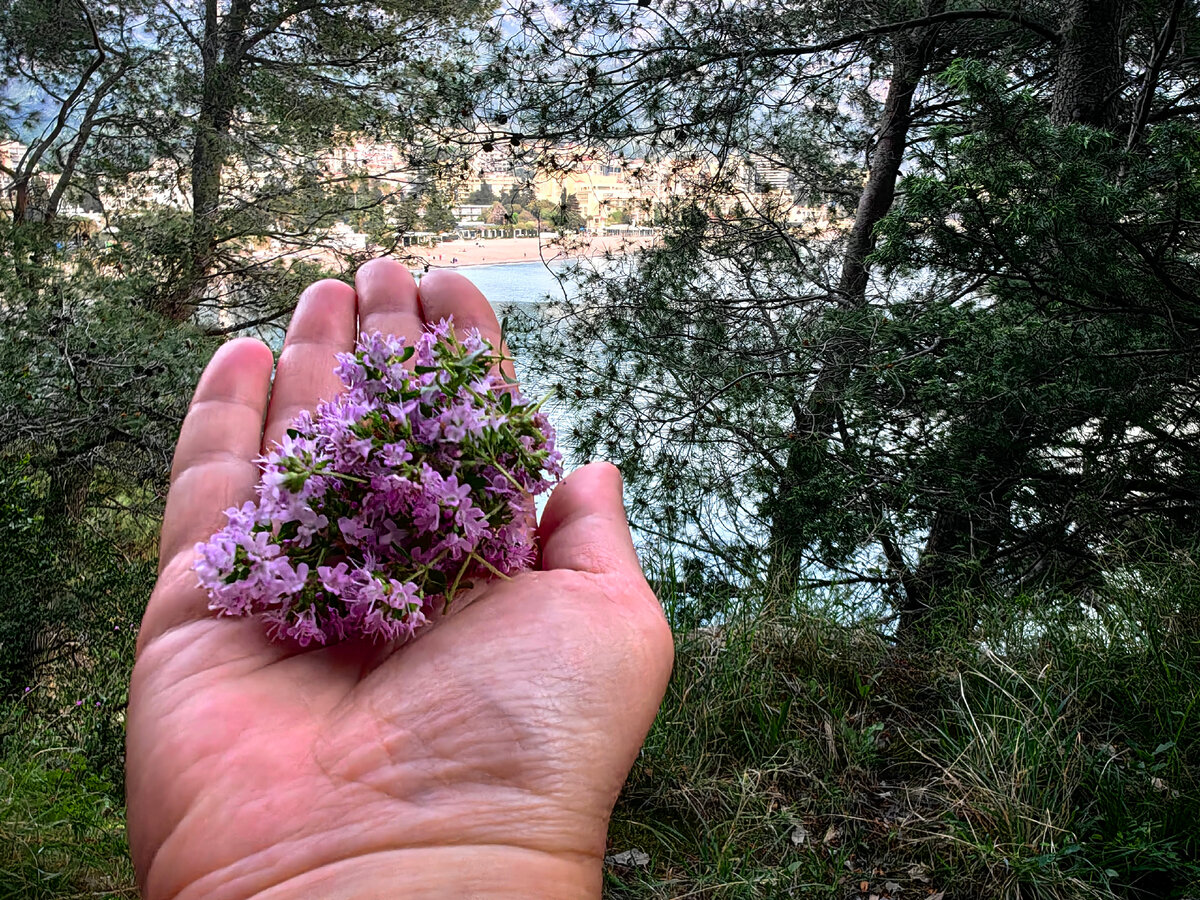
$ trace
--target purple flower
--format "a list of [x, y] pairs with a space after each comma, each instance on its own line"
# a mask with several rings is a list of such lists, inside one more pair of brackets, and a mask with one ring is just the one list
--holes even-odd
[[353, 545], [363, 545], [369, 542], [374, 535], [374, 530], [357, 519], [344, 516], [338, 519], [338, 527], [343, 537]]
[[354, 354], [348, 353], [340, 353], [336, 355], [339, 364], [334, 368], [335, 373], [347, 388], [352, 389], [360, 388], [367, 380], [366, 368], [360, 363]]
[[296, 615], [285, 630], [288, 636], [294, 639], [302, 647], [314, 641], [323, 644], [326, 640], [326, 636], [322, 630], [317, 624], [315, 610], [309, 609]]
[[420, 500], [413, 504], [412, 514], [414, 527], [419, 532], [427, 532], [432, 533], [438, 530], [441, 519], [441, 506], [435, 497], [424, 495]]
[[471, 500], [464, 497], [455, 511], [455, 522], [474, 549], [488, 532], [486, 514], [478, 507], [472, 504]]
[[413, 459], [413, 454], [407, 450], [406, 442], [401, 440], [382, 445], [380, 457], [381, 462], [390, 469], [398, 468]]
[[426, 490], [428, 496], [434, 501], [449, 509], [457, 508], [470, 492], [469, 485], [459, 484], [455, 475], [445, 478], [430, 466], [422, 465], [422, 483]]
[[425, 623], [428, 611], [453, 599], [454, 586], [528, 568], [536, 557], [530, 495], [547, 490], [561, 473], [561, 461], [547, 417], [492, 372], [500, 360], [475, 329], [460, 339], [444, 319], [408, 347], [402, 338], [379, 334], [362, 335], [354, 353], [339, 354], [335, 370], [347, 391], [296, 417], [285, 438], [262, 455], [258, 500], [227, 511], [227, 525], [198, 547], [195, 569], [217, 615], [258, 615], [270, 636], [305, 646], [356, 637], [404, 641]]

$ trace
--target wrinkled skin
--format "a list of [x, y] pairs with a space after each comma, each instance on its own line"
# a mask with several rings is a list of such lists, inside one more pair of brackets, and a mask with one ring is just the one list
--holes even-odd
[[641, 574], [623, 513], [619, 474], [605, 463], [579, 469], [556, 488], [542, 516], [540, 570], [479, 588], [407, 647], [354, 643], [305, 650], [270, 643], [257, 621], [212, 618], [192, 570], [193, 546], [222, 525], [224, 509], [252, 497], [258, 471], [252, 461], [297, 412], [338, 391], [333, 354], [351, 348], [360, 330], [417, 336], [423, 324], [453, 314], [458, 328], [476, 326], [498, 346], [500, 329], [484, 298], [463, 277], [442, 271], [425, 277], [419, 291], [403, 266], [381, 259], [360, 269], [355, 287], [320, 281], [301, 297], [271, 387], [271, 351], [255, 340], [230, 341], [217, 352], [201, 380], [177, 449], [162, 536], [161, 576], [143, 621], [128, 713], [128, 823], [131, 848], [144, 898], [582, 897], [599, 896], [608, 817], [662, 698], [672, 661], [672, 641], [660, 607]]

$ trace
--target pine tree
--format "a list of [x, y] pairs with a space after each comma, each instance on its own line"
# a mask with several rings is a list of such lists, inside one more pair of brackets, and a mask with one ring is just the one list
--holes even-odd
[[[1197, 248], [1192, 235], [1193, 92], [1200, 88], [1200, 69], [1185, 51], [1198, 26], [1180, 3], [1080, 3], [951, 8], [939, 3], [674, 6], [669, 33], [639, 26], [652, 13], [587, 2], [563, 4], [552, 26], [528, 3], [522, 33], [502, 48], [537, 74], [514, 88], [506, 114], [525, 134], [623, 148], [675, 174], [688, 188], [663, 209], [663, 244], [642, 256], [631, 279], [583, 278], [572, 324], [536, 346], [545, 372], [578, 406], [579, 425], [570, 439], [581, 455], [619, 459], [641, 529], [788, 595], [805, 585], [846, 591], [923, 642], [1031, 592], [1071, 614], [1120, 563], [1111, 551], [1137, 534], [1189, 534], [1200, 496], [1183, 455], [1196, 404], [1190, 334]], [[770, 168], [787, 172], [787, 191], [753, 191], [755, 173]], [[798, 206], [830, 224], [810, 227], [794, 216]], [[1153, 400], [1142, 389], [1170, 386]]]

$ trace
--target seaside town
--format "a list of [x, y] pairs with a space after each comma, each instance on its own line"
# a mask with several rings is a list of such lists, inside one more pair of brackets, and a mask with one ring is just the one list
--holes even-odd
[[[774, 217], [796, 230], [818, 235], [839, 228], [847, 212], [830, 205], [810, 205], [797, 195], [791, 173], [766, 159], [748, 155], [719, 168], [714, 161], [694, 156], [630, 157], [601, 149], [576, 146], [558, 147], [535, 160], [514, 157], [485, 143], [452, 179], [442, 175], [431, 192], [426, 174], [411, 170], [405, 150], [398, 145], [361, 139], [342, 141], [315, 165], [328, 182], [352, 184], [365, 209], [396, 207], [407, 199], [411, 216], [407, 223], [392, 222], [396, 241], [416, 267], [492, 264], [625, 251], [654, 242], [657, 212], [702, 188], [726, 213], [738, 206], [754, 211], [769, 203]], [[120, 229], [112, 212], [154, 208], [189, 210], [191, 199], [186, 178], [179, 178], [175, 161], [159, 161], [134, 178], [101, 184], [96, 195], [62, 201], [57, 215], [75, 220], [89, 237], [100, 242], [119, 241]], [[298, 258], [317, 259], [368, 252], [373, 244], [370, 229], [345, 217], [329, 226], [319, 240], [304, 248], [265, 237], [252, 251], [260, 259]], [[23, 144], [11, 140], [0, 142], [0, 171], [13, 170], [27, 151]], [[262, 178], [232, 163], [226, 166], [230, 182], [244, 185]], [[44, 167], [35, 178], [44, 195], [54, 191], [58, 174]]]

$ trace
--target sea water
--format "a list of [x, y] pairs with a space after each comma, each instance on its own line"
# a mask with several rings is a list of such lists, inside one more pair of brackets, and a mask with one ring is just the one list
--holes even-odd
[[560, 301], [566, 296], [567, 284], [562, 280], [570, 263], [556, 262], [546, 265], [540, 262], [471, 266], [454, 270], [474, 283], [498, 311], [510, 306]]

